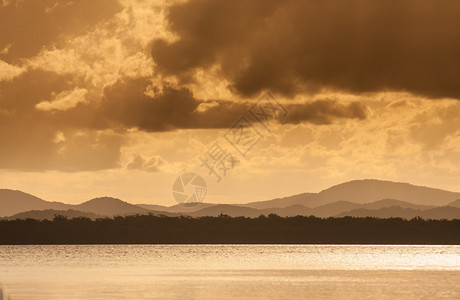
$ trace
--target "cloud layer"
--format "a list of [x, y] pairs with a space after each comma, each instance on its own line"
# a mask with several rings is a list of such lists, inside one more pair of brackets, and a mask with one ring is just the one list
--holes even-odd
[[153, 45], [152, 56], [164, 74], [175, 75], [185, 82], [193, 80], [194, 72], [198, 69], [208, 69], [216, 65], [220, 66], [222, 76], [227, 79], [235, 90], [244, 95], [252, 95], [266, 88], [289, 95], [305, 91], [316, 92], [326, 89], [331, 89], [357, 93], [386, 91], [405, 91], [430, 97], [460, 98], [460, 80], [457, 74], [460, 67], [459, 51], [460, 47], [460, 2], [453, 0], [440, 1], [426, 0], [374, 1], [360, 0], [351, 2], [343, 0], [269, 1], [250, 0], [236, 3], [223, 0], [192, 0], [172, 7], [169, 11], [168, 19], [171, 29], [179, 38], [173, 42], [158, 40]]
[[[220, 129], [229, 127], [240, 117], [248, 114], [249, 109], [254, 103], [246, 101], [212, 100], [205, 101], [194, 98], [191, 92], [185, 88], [179, 89], [168, 86], [162, 87], [162, 92], [152, 97], [146, 94], [148, 80], [130, 79], [117, 82], [104, 90], [104, 102], [99, 109], [108, 123], [108, 127], [136, 128], [147, 131], [164, 131], [180, 129], [203, 129], [215, 128]], [[357, 102], [347, 103], [341, 103], [336, 100], [317, 100], [299, 104], [284, 104], [288, 112], [287, 116], [278, 120], [283, 124], [308, 122], [318, 124], [328, 124], [337, 119], [363, 119], [367, 117], [367, 107]]]
[[272, 91], [289, 113], [281, 119], [276, 132], [267, 133], [251, 154], [251, 161], [238, 167], [235, 181], [252, 178], [251, 184], [259, 182], [262, 173], [273, 177], [272, 185], [279, 181], [304, 187], [306, 175], [332, 183], [362, 176], [433, 174], [458, 178], [459, 108], [454, 100], [431, 101], [432, 98], [460, 98], [457, 72], [459, 68], [460, 4], [456, 1], [383, 1], [306, 0], [266, 1], [249, 0], [233, 2], [218, 0], [163, 1], [113, 0], [89, 1], [46, 0], [10, 1], [0, 3], [0, 169], [31, 171], [55, 170], [69, 172], [90, 171], [119, 172], [118, 183], [133, 174], [176, 174], [192, 165], [202, 149], [215, 141], [216, 136], [243, 115], [256, 122], [247, 111], [265, 89]]

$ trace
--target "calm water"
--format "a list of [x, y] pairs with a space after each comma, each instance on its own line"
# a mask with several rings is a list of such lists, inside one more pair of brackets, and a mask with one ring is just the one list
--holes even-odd
[[460, 246], [399, 246], [273, 245], [103, 245], [73, 246], [0, 246], [0, 278], [11, 299], [221, 299], [240, 299], [359, 298], [380, 299], [443, 298], [460, 299]]

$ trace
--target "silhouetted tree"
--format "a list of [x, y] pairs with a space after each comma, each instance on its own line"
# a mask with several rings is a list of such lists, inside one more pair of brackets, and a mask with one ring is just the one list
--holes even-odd
[[363, 218], [348, 217], [323, 219], [312, 216], [281, 217], [275, 214], [255, 218], [239, 217], [233, 218], [227, 215], [222, 214], [217, 217], [207, 217], [193, 218], [188, 216], [172, 217], [161, 215], [137, 215], [121, 217], [92, 219], [82, 217], [71, 219], [57, 214], [52, 221], [48, 220], [39, 221], [34, 219], [16, 220], [0, 220], [0, 244], [52, 244], [157, 243], [282, 243], [299, 244], [320, 243], [375, 244], [460, 244], [460, 220], [425, 220], [421, 218], [414, 218], [410, 220], [399, 218], [382, 219], [369, 217]]

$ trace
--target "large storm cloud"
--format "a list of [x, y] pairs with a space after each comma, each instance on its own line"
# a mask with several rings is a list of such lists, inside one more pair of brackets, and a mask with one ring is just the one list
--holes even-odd
[[191, 0], [171, 7], [168, 18], [171, 29], [179, 38], [171, 43], [161, 40], [155, 42], [152, 49], [152, 56], [164, 74], [178, 75], [183, 82], [192, 81], [195, 69], [207, 69], [216, 65], [220, 66], [222, 75], [231, 82], [232, 88], [244, 95], [251, 95], [267, 88], [290, 95], [305, 91], [316, 92], [327, 88], [355, 93], [386, 91], [405, 91], [430, 97], [460, 98], [460, 80], [457, 74], [460, 67], [460, 1], [407, 0], [391, 1], [384, 0], [366, 1], [325, 0], [285, 1], [272, 0], [262, 1]]

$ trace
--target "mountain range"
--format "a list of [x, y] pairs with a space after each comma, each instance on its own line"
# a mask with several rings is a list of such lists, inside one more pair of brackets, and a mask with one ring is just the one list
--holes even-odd
[[377, 180], [357, 180], [340, 184], [329, 188], [318, 193], [306, 193], [264, 201], [252, 202], [244, 204], [227, 204], [199, 203], [191, 207], [185, 207], [180, 205], [168, 206], [149, 204], [131, 204], [120, 199], [109, 197], [95, 198], [77, 205], [46, 201], [37, 197], [23, 192], [6, 189], [0, 189], [0, 218], [13, 219], [23, 219], [27, 218], [40, 219], [51, 219], [56, 215], [62, 215], [70, 218], [79, 217], [95, 218], [131, 215], [136, 214], [160, 214], [170, 216], [188, 215], [193, 217], [225, 215], [234, 216], [256, 217], [260, 215], [276, 214], [282, 216], [313, 215], [319, 217], [349, 216], [360, 217], [378, 217], [383, 218], [394, 217], [411, 218], [419, 216], [423, 218], [440, 219], [453, 219], [460, 218], [460, 193], [402, 183]]

